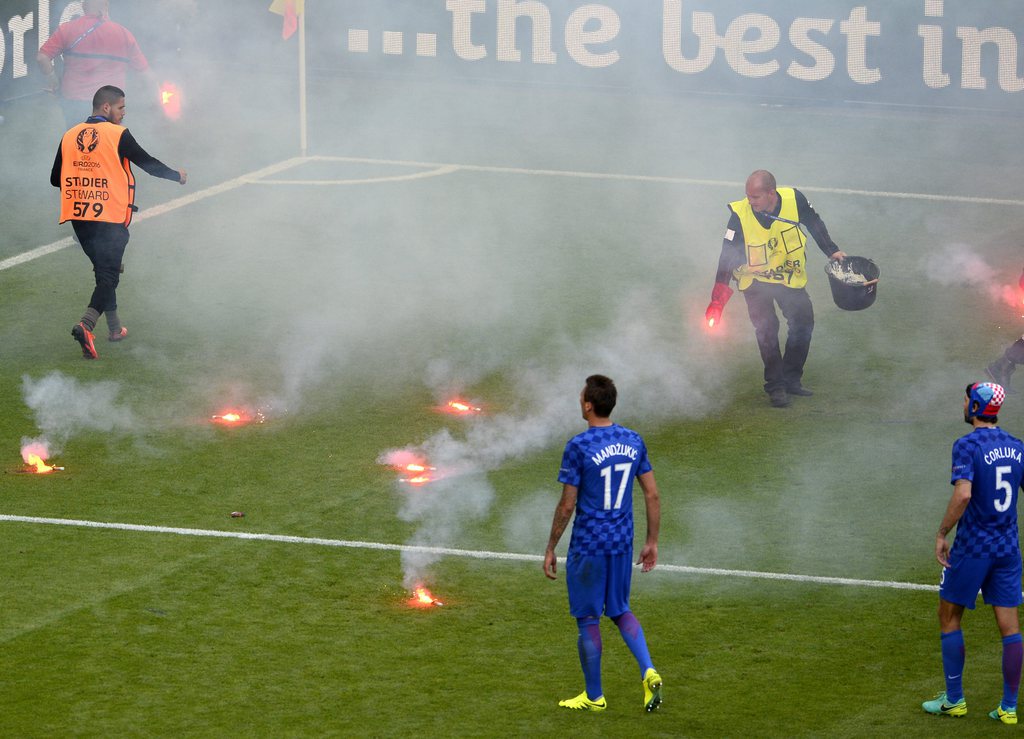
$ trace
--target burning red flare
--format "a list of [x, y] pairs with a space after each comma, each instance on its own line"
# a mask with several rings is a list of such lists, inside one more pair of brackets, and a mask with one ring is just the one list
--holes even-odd
[[227, 408], [217, 414], [211, 415], [211, 421], [220, 425], [227, 426], [239, 426], [254, 423], [262, 423], [266, 420], [266, 416], [262, 410], [258, 409], [254, 411], [236, 408]]
[[460, 399], [453, 399], [446, 404], [443, 409], [444, 411], [454, 415], [470, 415], [482, 412], [481, 408], [472, 405]]
[[247, 423], [249, 419], [245, 414], [234, 410], [229, 410], [222, 413], [211, 416], [211, 420], [222, 425], [233, 426]]
[[30, 453], [25, 456], [27, 456], [26, 463], [31, 467], [35, 468], [35, 472], [39, 474], [46, 473], [53, 471], [55, 468], [46, 464], [39, 456]]
[[410, 473], [414, 476], [407, 478], [401, 478], [401, 481], [416, 486], [421, 486], [433, 481], [434, 477], [431, 473], [437, 468], [417, 462], [413, 462], [406, 465], [399, 470]]
[[438, 477], [434, 474], [437, 468], [430, 465], [420, 456], [416, 453], [408, 450], [394, 450], [382, 456], [379, 461], [399, 472], [408, 474], [409, 476], [400, 477], [398, 481], [416, 486], [421, 486], [434, 481]]
[[49, 450], [45, 444], [40, 442], [29, 443], [22, 447], [21, 454], [23, 460], [27, 467], [26, 471], [38, 474], [45, 474], [57, 470], [63, 470], [63, 467], [57, 467], [46, 464], [45, 459], [49, 454]]
[[179, 120], [181, 113], [182, 96], [179, 89], [174, 83], [166, 82], [161, 85], [159, 90], [161, 105], [164, 113], [170, 120]]
[[428, 589], [424, 586], [420, 585], [415, 588], [409, 602], [411, 606], [423, 608], [437, 606], [442, 606], [445, 604], [434, 597]]

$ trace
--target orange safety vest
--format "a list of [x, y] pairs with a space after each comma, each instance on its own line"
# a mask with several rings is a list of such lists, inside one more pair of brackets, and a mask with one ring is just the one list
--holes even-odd
[[62, 152], [60, 223], [72, 220], [130, 224], [134, 208], [135, 182], [129, 160], [118, 158], [119, 143], [126, 128], [106, 121], [78, 124], [65, 133], [61, 143]]

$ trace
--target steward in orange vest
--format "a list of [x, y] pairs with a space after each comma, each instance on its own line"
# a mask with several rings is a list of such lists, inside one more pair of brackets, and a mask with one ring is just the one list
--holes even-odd
[[151, 175], [185, 184], [187, 180], [186, 172], [172, 169], [150, 155], [137, 143], [127, 128], [120, 125], [125, 113], [125, 96], [123, 91], [114, 86], [104, 86], [97, 91], [93, 99], [93, 115], [64, 134], [51, 171], [51, 184], [61, 192], [59, 223], [71, 221], [77, 239], [92, 263], [95, 276], [95, 287], [87, 309], [80, 322], [72, 328], [72, 336], [81, 346], [84, 358], [97, 359], [93, 332], [100, 315], [106, 313], [110, 341], [121, 341], [127, 336], [127, 330], [121, 323], [117, 311], [116, 292], [122, 267], [122, 260], [129, 238], [128, 228], [134, 211], [135, 181], [130, 164], [135, 164]]

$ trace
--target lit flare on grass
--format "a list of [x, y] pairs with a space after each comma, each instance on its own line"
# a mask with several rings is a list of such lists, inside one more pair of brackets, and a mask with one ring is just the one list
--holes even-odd
[[433, 481], [435, 479], [432, 473], [436, 471], [436, 468], [419, 462], [412, 462], [399, 469], [400, 471], [407, 472], [413, 476], [400, 478], [401, 481], [416, 486], [421, 486]]
[[407, 476], [400, 477], [398, 481], [415, 486], [421, 486], [436, 480], [436, 467], [430, 465], [422, 456], [415, 452], [407, 450], [394, 450], [381, 456], [378, 461]]
[[404, 470], [414, 476], [407, 478], [402, 478], [402, 481], [406, 482], [415, 486], [420, 486], [429, 483], [434, 479], [431, 473], [437, 469], [433, 467], [417, 463], [413, 463], [405, 466]]
[[265, 413], [258, 409], [253, 412], [247, 410], [236, 408], [227, 408], [217, 414], [211, 415], [211, 421], [220, 425], [227, 426], [237, 426], [246, 425], [252, 423], [263, 423], [266, 419]]
[[161, 106], [165, 116], [170, 119], [175, 121], [179, 119], [181, 115], [181, 110], [182, 98], [180, 89], [174, 83], [166, 82], [160, 86], [160, 98]]
[[37, 474], [45, 474], [57, 470], [62, 470], [65, 468], [48, 465], [45, 460], [49, 453], [46, 445], [36, 442], [24, 445], [21, 450], [21, 455], [24, 462], [28, 467], [27, 471]]
[[444, 603], [438, 599], [424, 586], [420, 585], [415, 588], [409, 603], [415, 607], [424, 608], [444, 605]]
[[444, 406], [442, 410], [453, 415], [472, 415], [482, 413], [482, 408], [475, 406], [460, 399], [452, 399]]
[[240, 412], [232, 410], [230, 410], [211, 416], [211, 420], [222, 425], [230, 426], [241, 425], [247, 422], [246, 417]]
[[34, 467], [34, 472], [39, 474], [46, 473], [53, 471], [54, 467], [46, 464], [41, 458], [34, 454], [28, 454], [25, 461], [30, 467]]

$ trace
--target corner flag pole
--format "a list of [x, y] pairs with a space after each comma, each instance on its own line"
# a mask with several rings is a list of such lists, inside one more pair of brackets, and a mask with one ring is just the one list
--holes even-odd
[[299, 103], [300, 119], [300, 152], [302, 157], [306, 157], [308, 148], [307, 141], [307, 106], [306, 83], [306, 53], [305, 30], [305, 7], [298, 17], [299, 49], [299, 91], [300, 99]]

